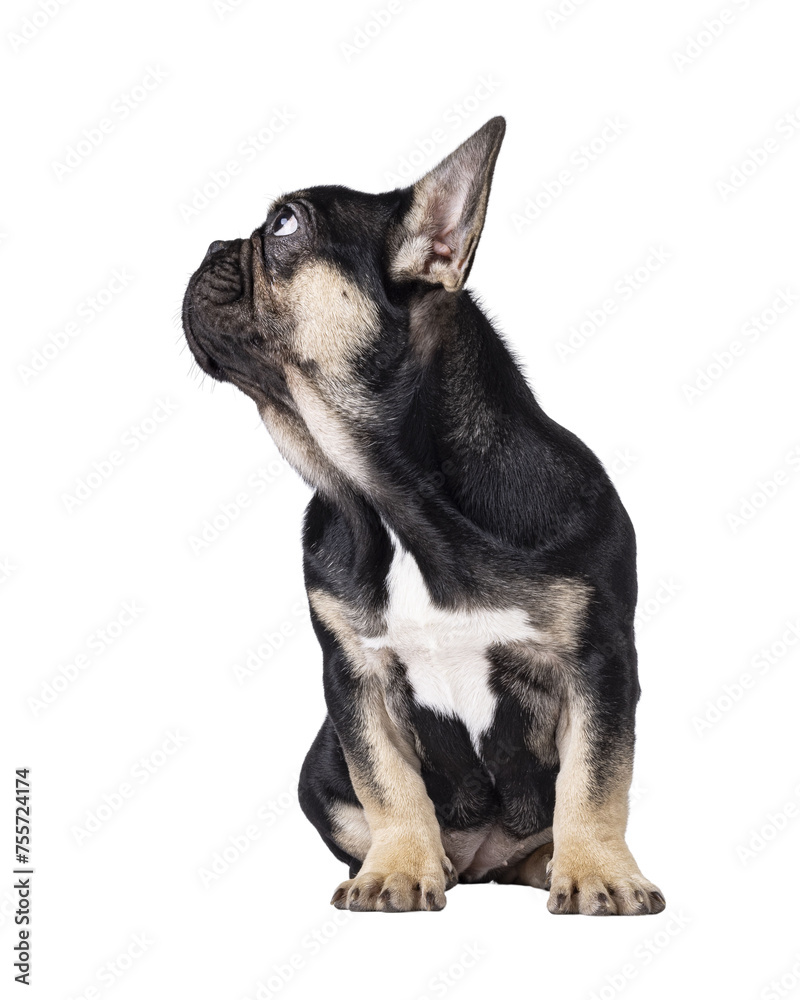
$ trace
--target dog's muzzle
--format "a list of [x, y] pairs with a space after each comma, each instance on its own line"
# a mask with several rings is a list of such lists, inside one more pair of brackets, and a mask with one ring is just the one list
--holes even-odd
[[191, 278], [184, 297], [182, 313], [184, 333], [194, 356], [203, 371], [220, 381], [230, 380], [225, 364], [235, 362], [237, 345], [251, 312], [252, 279], [251, 270], [252, 247], [249, 241], [238, 239], [230, 241], [215, 241], [210, 244], [202, 264]]

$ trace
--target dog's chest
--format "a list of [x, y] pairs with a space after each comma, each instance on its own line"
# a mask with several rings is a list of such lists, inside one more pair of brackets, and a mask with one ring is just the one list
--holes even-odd
[[396, 654], [406, 671], [406, 676], [416, 702], [440, 715], [460, 720], [466, 726], [477, 752], [481, 736], [492, 725], [497, 701], [489, 651], [494, 645], [535, 640], [537, 636], [524, 609], [518, 608], [453, 611], [435, 607], [415, 559], [392, 537], [395, 551], [387, 579], [389, 598], [385, 614], [385, 630], [380, 637], [362, 640], [367, 650], [389, 649]]

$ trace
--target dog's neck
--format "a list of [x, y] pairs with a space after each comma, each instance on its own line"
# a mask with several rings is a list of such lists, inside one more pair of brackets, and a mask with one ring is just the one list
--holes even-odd
[[[525, 469], [524, 481], [541, 480], [536, 499], [542, 530], [547, 530], [547, 495], [555, 499], [564, 485], [552, 480], [552, 464], [538, 459], [547, 446], [549, 420], [540, 409], [524, 379], [492, 325], [468, 293], [430, 291], [409, 303], [408, 348], [388, 383], [376, 391], [361, 384], [338, 391], [298, 370], [287, 373], [287, 380], [296, 408], [295, 413], [267, 408], [261, 415], [287, 460], [355, 524], [369, 507], [416, 558], [430, 586], [451, 592], [455, 580], [468, 589], [476, 587], [501, 549], [537, 543], [531, 532], [534, 497], [521, 497], [498, 480]], [[503, 504], [508, 496], [516, 496], [516, 504]]]

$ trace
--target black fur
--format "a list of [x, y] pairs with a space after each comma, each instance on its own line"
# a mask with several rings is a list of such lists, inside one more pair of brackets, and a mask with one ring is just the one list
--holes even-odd
[[[285, 377], [286, 365], [295, 363], [314, 379], [315, 365], [298, 356], [289, 315], [258, 316], [253, 300], [255, 253], [276, 289], [290, 283], [297, 269], [313, 261], [327, 262], [376, 305], [381, 334], [357, 361], [353, 384], [379, 408], [380, 420], [351, 419], [350, 429], [360, 451], [371, 458], [381, 488], [365, 491], [343, 476], [318, 488], [307, 509], [303, 537], [305, 578], [309, 590], [325, 591], [368, 615], [379, 615], [387, 601], [386, 579], [393, 553], [388, 526], [418, 563], [434, 603], [445, 608], [479, 607], [485, 602], [527, 607], [533, 621], [547, 621], [553, 610], [536, 604], [537, 587], [552, 580], [577, 581], [590, 595], [577, 638], [578, 682], [591, 709], [593, 792], [602, 799], [608, 760], [632, 755], [635, 706], [639, 695], [633, 629], [636, 588], [634, 531], [602, 464], [577, 437], [544, 414], [505, 344], [469, 291], [449, 292], [424, 279], [399, 281], [390, 274], [394, 236], [410, 208], [413, 188], [372, 196], [340, 187], [317, 187], [289, 194], [279, 204], [297, 206], [300, 234], [292, 240], [273, 238], [274, 211], [251, 238], [216, 245], [191, 280], [184, 303], [185, 334], [201, 367], [217, 379], [233, 382], [263, 407], [300, 419]], [[442, 829], [464, 831], [494, 823], [519, 841], [552, 825], [559, 762], [555, 736], [562, 690], [547, 678], [532, 679], [508, 647], [490, 649], [492, 691], [498, 696], [495, 717], [477, 753], [462, 721], [441, 717], [416, 702], [398, 660], [387, 684], [386, 699], [413, 737], [425, 785]], [[332, 852], [355, 873], [362, 862], [336, 844], [328, 815], [334, 802], [358, 806], [342, 748], [369, 773], [369, 751], [361, 739], [358, 708], [364, 683], [350, 670], [341, 640], [312, 612], [313, 624], [323, 652], [325, 694], [329, 712], [306, 759], [300, 781], [300, 804]], [[541, 735], [538, 751], [530, 746], [531, 728]]]

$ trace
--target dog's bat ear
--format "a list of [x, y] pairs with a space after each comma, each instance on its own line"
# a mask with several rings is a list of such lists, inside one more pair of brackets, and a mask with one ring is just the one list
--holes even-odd
[[389, 252], [390, 273], [395, 280], [419, 280], [441, 285], [450, 292], [459, 292], [467, 279], [484, 223], [494, 166], [505, 131], [505, 119], [499, 116], [491, 119], [408, 190], [410, 202], [390, 239]]

